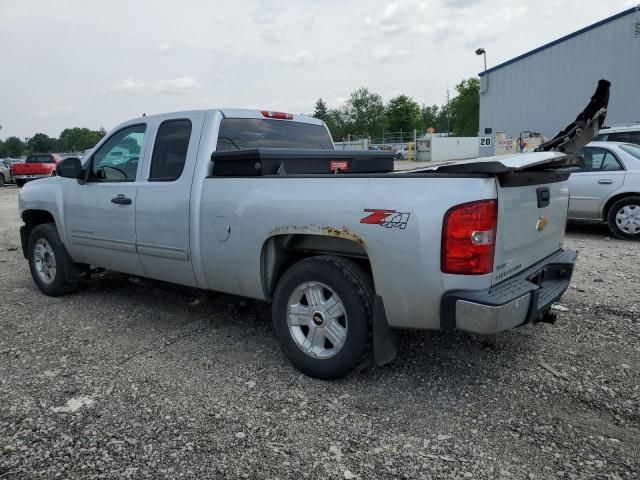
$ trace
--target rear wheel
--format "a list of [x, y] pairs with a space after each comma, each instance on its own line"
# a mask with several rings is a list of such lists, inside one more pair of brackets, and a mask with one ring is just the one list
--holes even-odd
[[73, 265], [59, 236], [54, 224], [49, 223], [36, 226], [32, 231], [29, 237], [28, 248], [28, 257], [31, 274], [38, 288], [48, 296], [60, 296], [71, 292], [77, 288], [78, 284], [67, 281], [65, 276], [67, 268]]
[[608, 212], [607, 221], [609, 228], [614, 235], [621, 239], [640, 240], [640, 196], [631, 196], [620, 199], [612, 205]]
[[15, 183], [18, 188], [20, 188], [24, 186], [25, 182], [22, 180], [15, 180]]
[[0, 173], [0, 189], [2, 186], [3, 188], [5, 184], [5, 180], [4, 175], [1, 175]]
[[275, 333], [286, 355], [296, 368], [310, 376], [323, 379], [333, 379], [344, 377], [356, 368], [369, 352], [371, 344], [371, 315], [373, 303], [373, 286], [370, 276], [353, 261], [334, 256], [319, 256], [302, 260], [287, 270], [277, 285], [273, 303], [273, 323]]

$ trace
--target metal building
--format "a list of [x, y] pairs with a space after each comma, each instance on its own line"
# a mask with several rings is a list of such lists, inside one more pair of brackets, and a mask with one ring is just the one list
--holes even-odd
[[610, 100], [606, 123], [610, 125], [623, 123], [640, 122], [640, 5], [584, 28], [480, 73], [480, 132], [481, 142], [480, 155], [493, 155], [496, 132], [507, 132], [507, 136], [516, 138], [524, 131], [540, 132], [549, 139], [574, 119], [576, 114], [584, 108], [599, 79], [604, 78], [612, 82]]

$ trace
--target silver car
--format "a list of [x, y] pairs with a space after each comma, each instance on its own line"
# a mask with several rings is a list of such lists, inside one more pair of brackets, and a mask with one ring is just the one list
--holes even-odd
[[2, 160], [0, 160], [0, 188], [7, 184], [11, 183], [13, 180], [9, 163]]
[[628, 143], [596, 141], [588, 144], [582, 151], [585, 162], [584, 168], [576, 169], [569, 178], [570, 192], [570, 202], [568, 216], [570, 220], [581, 220], [602, 221], [607, 223], [612, 233], [618, 238], [640, 240], [640, 146]]

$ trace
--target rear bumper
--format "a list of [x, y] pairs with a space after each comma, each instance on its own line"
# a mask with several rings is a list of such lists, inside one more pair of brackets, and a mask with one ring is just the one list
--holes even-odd
[[487, 290], [475, 291], [458, 290], [444, 293], [441, 305], [441, 328], [446, 331], [454, 329], [483, 334], [492, 334], [528, 323], [543, 320], [553, 303], [559, 299], [569, 286], [577, 253], [571, 250], [560, 250], [529, 268]]
[[18, 180], [25, 181], [33, 180], [41, 178], [46, 178], [51, 176], [50, 172], [49, 174], [21, 174], [15, 175], [13, 176], [14, 180]]

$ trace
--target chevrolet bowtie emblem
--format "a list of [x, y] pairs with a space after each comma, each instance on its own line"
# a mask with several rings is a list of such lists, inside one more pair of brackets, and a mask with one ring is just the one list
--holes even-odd
[[548, 220], [546, 217], [542, 216], [538, 218], [536, 225], [536, 230], [539, 231], [543, 231], [547, 224], [548, 224]]

